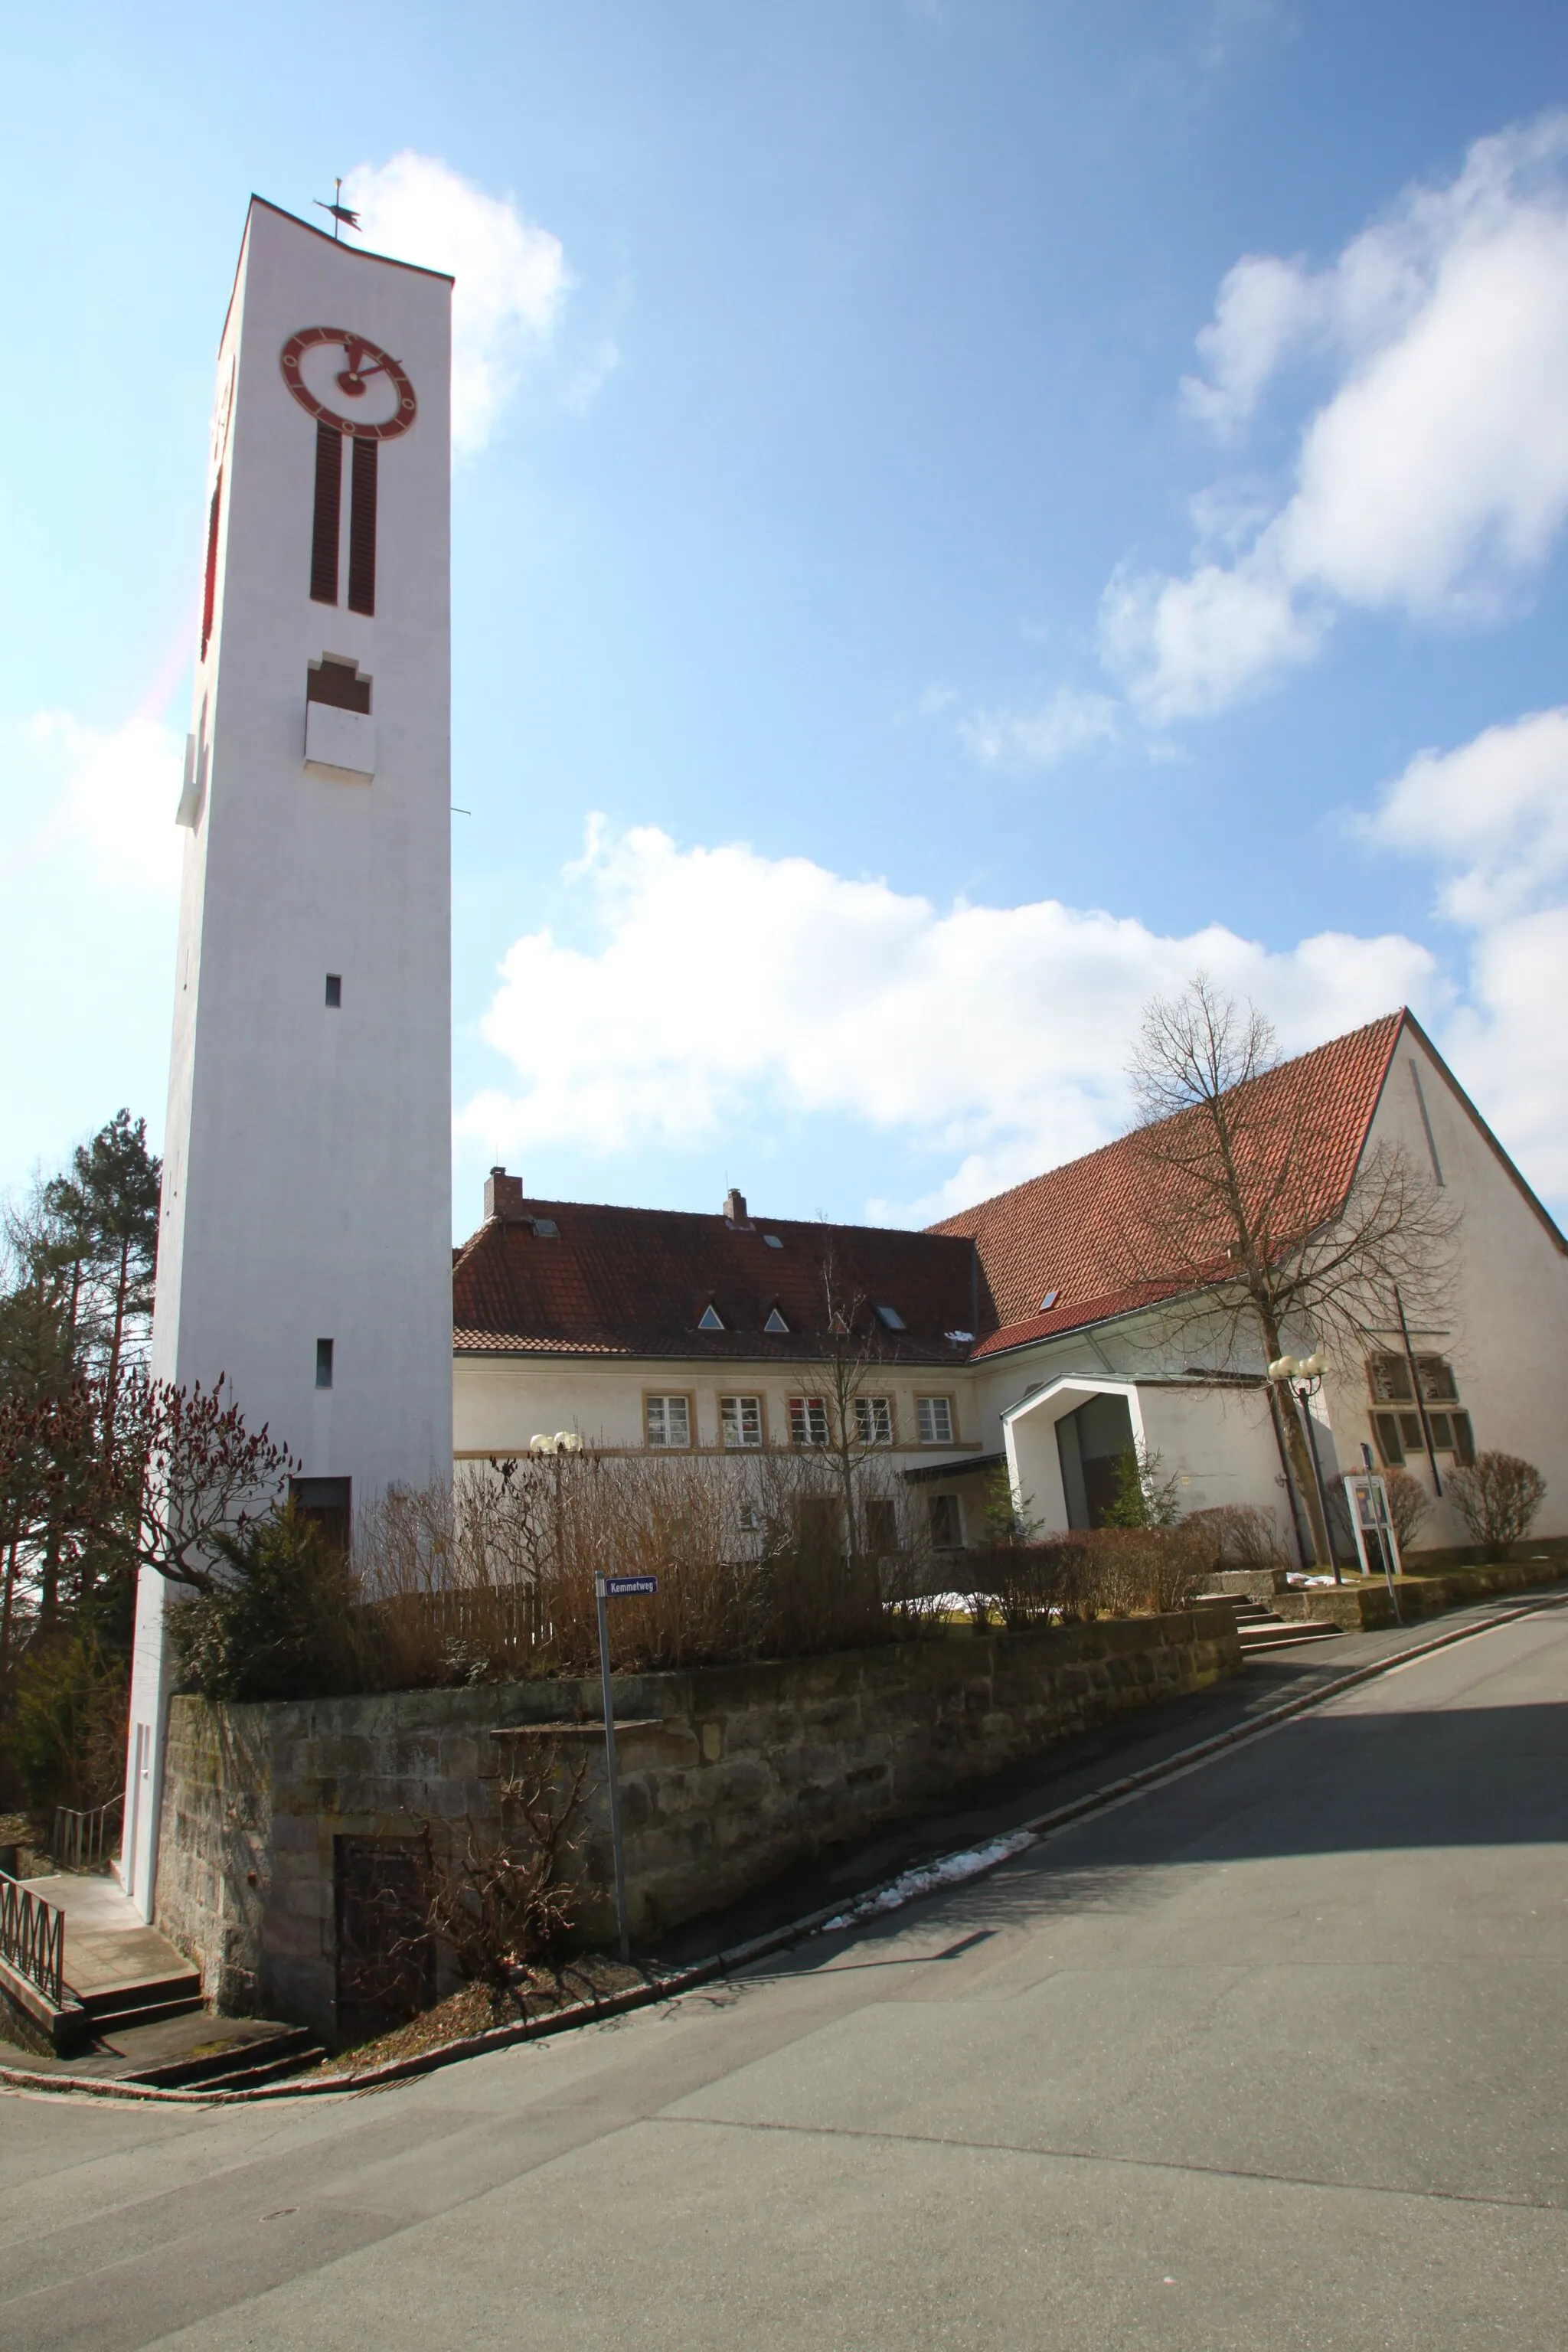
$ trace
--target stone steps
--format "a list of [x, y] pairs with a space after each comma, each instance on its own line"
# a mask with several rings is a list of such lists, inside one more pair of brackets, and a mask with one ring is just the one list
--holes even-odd
[[214, 2051], [139, 2069], [132, 2080], [154, 2086], [209, 2089], [245, 2089], [289, 2076], [316, 2063], [327, 2053], [307, 2028], [279, 2026], [275, 2032]]
[[1314, 1621], [1286, 1621], [1257, 1601], [1232, 1594], [1200, 1596], [1206, 1599], [1227, 1599], [1234, 1612], [1239, 1643], [1245, 1654], [1339, 1636], [1342, 1628], [1332, 1622]]

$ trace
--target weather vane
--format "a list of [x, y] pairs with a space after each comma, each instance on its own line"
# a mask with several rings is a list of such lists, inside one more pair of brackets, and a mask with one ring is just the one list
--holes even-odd
[[340, 241], [342, 226], [345, 225], [358, 231], [360, 227], [360, 215], [354, 211], [342, 205], [341, 199], [343, 182], [341, 175], [335, 178], [335, 199], [330, 203], [320, 199], [312, 200], [317, 207], [328, 211], [334, 220], [334, 241]]

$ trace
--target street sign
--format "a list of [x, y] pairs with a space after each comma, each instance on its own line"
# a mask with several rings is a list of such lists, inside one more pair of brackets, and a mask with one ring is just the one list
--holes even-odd
[[604, 1598], [652, 1594], [658, 1591], [658, 1578], [652, 1575], [635, 1575], [631, 1576], [601, 1576], [596, 1578], [596, 1591]]

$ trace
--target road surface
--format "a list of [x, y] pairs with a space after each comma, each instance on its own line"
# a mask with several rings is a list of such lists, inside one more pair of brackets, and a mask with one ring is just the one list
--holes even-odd
[[366, 2095], [195, 2111], [24, 2095], [0, 2099], [0, 2337], [12, 2352], [179, 2346], [194, 2352], [490, 2352], [976, 2347], [1070, 2352], [1563, 2350], [1568, 2337], [1568, 1612], [1552, 1611], [1438, 1652], [1034, 1848], [995, 1873], [853, 1932], [824, 1937], [728, 1987]]

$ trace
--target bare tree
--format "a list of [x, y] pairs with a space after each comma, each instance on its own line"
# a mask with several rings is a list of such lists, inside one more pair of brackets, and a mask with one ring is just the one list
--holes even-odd
[[[1267, 1366], [1286, 1354], [1288, 1336], [1349, 1360], [1394, 1321], [1399, 1305], [1430, 1322], [1441, 1311], [1451, 1280], [1459, 1217], [1402, 1150], [1380, 1144], [1355, 1156], [1334, 1104], [1291, 1080], [1267, 1018], [1249, 1004], [1243, 1009], [1200, 971], [1176, 997], [1153, 1000], [1146, 1009], [1130, 1070], [1142, 1124], [1133, 1138], [1138, 1201], [1122, 1223], [1131, 1281], [1147, 1285], [1151, 1305], [1161, 1300], [1167, 1334], [1200, 1326], [1221, 1370]], [[1332, 1561], [1329, 1533], [1304, 1429], [1292, 1402], [1270, 1384], [1271, 1405], [1320, 1565]]]
[[102, 1517], [92, 1531], [99, 1541], [139, 1567], [150, 1567], [170, 1582], [207, 1593], [220, 1580], [214, 1556], [218, 1538], [237, 1536], [278, 1502], [297, 1464], [285, 1447], [271, 1439], [265, 1424], [258, 1432], [248, 1429], [222, 1374], [209, 1390], [197, 1383], [187, 1389], [150, 1378], [138, 1369], [123, 1380], [117, 1408], [114, 1454], [105, 1472]]
[[884, 1355], [874, 1311], [866, 1295], [847, 1277], [830, 1244], [825, 1247], [821, 1267], [824, 1327], [821, 1355], [803, 1374], [801, 1385], [804, 1402], [818, 1408], [809, 1441], [830, 1468], [843, 1524], [843, 1543], [852, 1581], [859, 1580], [865, 1551], [861, 1491], [863, 1465], [891, 1444], [892, 1432], [889, 1409], [868, 1386]]

